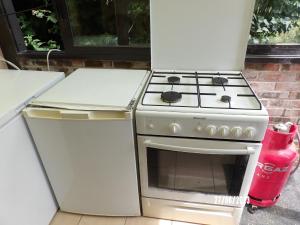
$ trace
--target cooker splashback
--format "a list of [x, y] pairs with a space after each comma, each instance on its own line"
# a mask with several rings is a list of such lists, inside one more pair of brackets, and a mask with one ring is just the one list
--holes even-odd
[[218, 71], [241, 70], [244, 65], [246, 51], [255, 0], [150, 0], [151, 8], [151, 48], [152, 70], [187, 70], [210, 71]]

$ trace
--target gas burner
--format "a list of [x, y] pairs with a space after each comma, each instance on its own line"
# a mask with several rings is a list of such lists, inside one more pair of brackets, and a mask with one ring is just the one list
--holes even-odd
[[232, 101], [231, 100], [231, 96], [227, 95], [223, 95], [222, 97], [221, 95], [221, 101], [225, 103]]
[[172, 76], [168, 77], [168, 82], [172, 84], [179, 83], [180, 83], [180, 77], [175, 76]]
[[182, 94], [174, 91], [166, 91], [168, 92], [163, 92], [161, 95], [162, 102], [163, 101], [167, 103], [175, 103], [181, 100], [182, 96]]
[[213, 77], [212, 79], [212, 83], [215, 85], [223, 85], [228, 83], [228, 79], [224, 77]]

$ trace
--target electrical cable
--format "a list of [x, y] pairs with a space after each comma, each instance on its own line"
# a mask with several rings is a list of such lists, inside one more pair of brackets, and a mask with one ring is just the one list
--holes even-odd
[[0, 56], [0, 61], [2, 61], [8, 64], [13, 67], [13, 68], [17, 70], [21, 70], [18, 66], [11, 62], [1, 57]]
[[47, 68], [49, 72], [50, 70], [49, 58], [51, 53], [51, 52], [56, 51], [62, 51], [59, 49], [50, 49], [47, 54], [46, 61], [47, 59]]
[[18, 11], [16, 12], [8, 13], [0, 14], [0, 17], [5, 16], [15, 15], [18, 14], [34, 10], [42, 8], [47, 8], [47, 7], [52, 5], [52, 3], [47, 3], [49, 4], [46, 4], [35, 7], [23, 10]]
[[[47, 3], [36, 7], [34, 7], [27, 9], [22, 10], [10, 13], [8, 13], [0, 14], [0, 17], [5, 16], [15, 15], [18, 14], [34, 10], [43, 8], [47, 8], [49, 6], [54, 5], [51, 3]], [[17, 70], [20, 70], [20, 68], [13, 63], [5, 59], [0, 57], [0, 61], [6, 62], [8, 64]], [[58, 49], [52, 49], [48, 51], [47, 56], [47, 65], [48, 71], [50, 71], [49, 58], [50, 53], [53, 51], [62, 51]]]

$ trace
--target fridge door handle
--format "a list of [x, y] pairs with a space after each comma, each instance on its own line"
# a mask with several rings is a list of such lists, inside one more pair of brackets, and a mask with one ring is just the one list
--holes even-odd
[[123, 111], [91, 111], [69, 110], [54, 109], [46, 108], [27, 108], [23, 110], [23, 112], [24, 116], [28, 118], [50, 119], [57, 120], [93, 120], [102, 121], [123, 120], [131, 120], [132, 116], [131, 112]]
[[256, 152], [255, 148], [247, 146], [245, 149], [221, 149], [203, 148], [187, 147], [170, 145], [157, 143], [154, 143], [149, 140], [146, 140], [144, 143], [147, 147], [158, 148], [158, 149], [175, 151], [184, 152], [196, 153], [201, 154], [214, 154], [233, 155], [246, 155], [253, 154]]
[[60, 113], [61, 118], [64, 119], [85, 120], [91, 119], [90, 118], [90, 111], [77, 111], [65, 110], [61, 110]]

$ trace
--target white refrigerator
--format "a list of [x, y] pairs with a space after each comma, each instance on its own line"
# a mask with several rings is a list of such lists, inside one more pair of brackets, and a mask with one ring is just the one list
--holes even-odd
[[30, 71], [0, 70], [0, 225], [48, 225], [57, 210], [57, 205], [40, 161], [30, 134], [23, 118], [21, 112], [29, 101], [38, 96], [64, 78], [64, 73]]
[[24, 110], [25, 117], [34, 139], [60, 208], [62, 211], [85, 214], [112, 216], [140, 216], [140, 209], [134, 129], [133, 119], [135, 107], [141, 92], [148, 78], [149, 72], [144, 70], [96, 69], [78, 69], [55, 87], [31, 102], [31, 106]]

